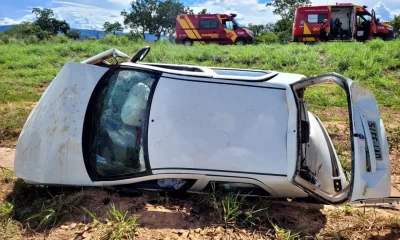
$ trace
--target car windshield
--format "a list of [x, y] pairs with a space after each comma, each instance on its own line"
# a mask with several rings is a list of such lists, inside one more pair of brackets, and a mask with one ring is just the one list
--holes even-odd
[[239, 27], [243, 27], [245, 26], [241, 24], [234, 18], [233, 17], [233, 22]]

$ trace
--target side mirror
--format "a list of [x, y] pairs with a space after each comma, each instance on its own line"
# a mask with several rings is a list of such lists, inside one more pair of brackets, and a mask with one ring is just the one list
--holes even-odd
[[135, 63], [140, 60], [141, 61], [145, 58], [150, 51], [150, 46], [146, 46], [141, 49], [132, 57], [131, 62]]
[[378, 19], [380, 18], [376, 19], [377, 23], [380, 23], [380, 19]]

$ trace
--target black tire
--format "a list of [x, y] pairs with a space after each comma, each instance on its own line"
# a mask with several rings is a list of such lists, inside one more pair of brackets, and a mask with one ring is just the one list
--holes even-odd
[[183, 44], [186, 46], [192, 46], [193, 45], [193, 41], [190, 39], [185, 39], [184, 41], [183, 39]]
[[245, 45], [246, 44], [246, 40], [243, 38], [238, 38], [237, 40], [236, 38], [235, 44], [238, 45]]

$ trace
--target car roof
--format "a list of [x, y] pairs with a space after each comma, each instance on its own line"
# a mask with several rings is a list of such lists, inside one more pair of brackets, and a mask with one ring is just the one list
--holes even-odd
[[140, 68], [145, 70], [161, 72], [163, 77], [175, 78], [187, 80], [198, 80], [221, 83], [222, 82], [240, 82], [247, 85], [285, 88], [290, 84], [303, 78], [303, 75], [296, 74], [282, 73], [275, 71], [268, 70], [248, 69], [233, 68], [211, 67], [192, 65], [170, 64], [156, 63], [132, 62], [130, 57], [117, 49], [111, 49], [106, 51], [81, 62], [83, 64], [91, 64], [95, 65], [102, 62], [108, 65], [113, 65], [105, 61], [109, 58], [114, 58], [118, 57], [123, 59], [123, 62], [116, 64], [122, 67], [127, 67]]
[[148, 63], [136, 63], [126, 62], [121, 64], [121, 66], [146, 68], [144, 69], [159, 71], [163, 72], [163, 76], [174, 78], [185, 78], [189, 79], [198, 78], [203, 78], [204, 81], [217, 82], [228, 81], [233, 82], [238, 81], [244, 83], [244, 82], [248, 85], [278, 87], [285, 88], [290, 84], [299, 80], [305, 77], [304, 75], [286, 73], [282, 73], [275, 71], [252, 69], [228, 68], [211, 67], [191, 65], [170, 64]]

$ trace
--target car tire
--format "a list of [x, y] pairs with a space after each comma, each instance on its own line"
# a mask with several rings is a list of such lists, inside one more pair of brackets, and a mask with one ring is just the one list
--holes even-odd
[[246, 43], [245, 39], [241, 38], [237, 38], [239, 39], [236, 39], [235, 44], [238, 45], [245, 45]]
[[193, 41], [189, 39], [185, 39], [183, 42], [184, 45], [187, 46], [192, 46], [193, 45]]

